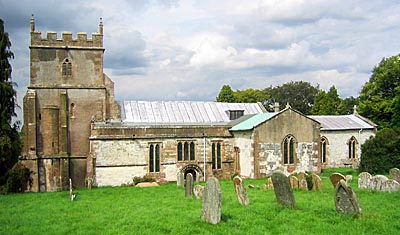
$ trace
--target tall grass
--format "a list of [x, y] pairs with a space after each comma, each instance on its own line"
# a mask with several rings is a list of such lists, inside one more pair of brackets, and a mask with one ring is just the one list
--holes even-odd
[[[284, 208], [278, 205], [273, 190], [247, 189], [250, 200], [250, 205], [246, 207], [242, 206], [237, 202], [232, 181], [228, 180], [220, 180], [223, 198], [222, 207], [222, 222], [217, 225], [208, 224], [201, 220], [201, 201], [193, 198], [185, 198], [184, 188], [177, 188], [174, 182], [151, 188], [119, 187], [114, 188], [108, 187], [100, 188], [75, 190], [77, 197], [74, 202], [69, 202], [69, 191], [49, 193], [33, 193], [6, 195], [0, 196], [0, 234], [225, 234], [358, 234], [400, 234], [400, 192], [394, 193], [389, 193], [361, 190], [357, 188], [357, 173], [347, 169], [339, 169], [345, 174], [353, 174], [354, 180], [350, 183], [359, 198], [363, 213], [361, 217], [356, 219], [351, 216], [336, 212], [333, 198], [334, 190], [329, 180], [329, 176], [333, 171], [326, 171], [321, 176], [323, 183], [323, 191], [307, 191], [295, 189], [296, 209]], [[253, 180], [247, 179], [244, 183], [259, 186], [266, 183], [265, 179]]]

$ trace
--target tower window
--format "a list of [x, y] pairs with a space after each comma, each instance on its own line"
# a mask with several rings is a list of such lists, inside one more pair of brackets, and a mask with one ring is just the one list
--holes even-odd
[[70, 61], [68, 60], [70, 59], [65, 59], [65, 60], [62, 65], [62, 75], [65, 76], [71, 76], [72, 74], [72, 65]]

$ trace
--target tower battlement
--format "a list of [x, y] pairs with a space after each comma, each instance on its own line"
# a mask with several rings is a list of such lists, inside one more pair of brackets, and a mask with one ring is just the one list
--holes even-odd
[[31, 39], [31, 47], [41, 47], [72, 48], [70, 49], [77, 48], [84, 48], [103, 49], [103, 28], [102, 19], [100, 18], [99, 28], [99, 32], [92, 33], [92, 38], [88, 38], [86, 32], [77, 32], [77, 38], [73, 38], [72, 33], [70, 32], [61, 32], [61, 38], [57, 38], [57, 32], [46, 32], [46, 36], [42, 37], [41, 31], [35, 29], [35, 23], [33, 15], [30, 22], [31, 31], [30, 29]]

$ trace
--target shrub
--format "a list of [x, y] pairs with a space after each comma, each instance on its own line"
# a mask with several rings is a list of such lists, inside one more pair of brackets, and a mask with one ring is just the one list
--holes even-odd
[[8, 171], [7, 175], [7, 179], [4, 190], [9, 193], [11, 192], [16, 193], [24, 192], [28, 189], [28, 185], [32, 185], [32, 180], [30, 176], [32, 172], [22, 164], [18, 162], [17, 162], [10, 171]]
[[375, 137], [368, 140], [362, 145], [362, 155], [360, 164], [359, 168], [359, 172], [368, 172], [372, 174], [383, 174], [388, 173], [390, 169], [396, 167], [400, 167], [400, 128], [395, 128], [391, 129], [384, 129], [378, 132]]
[[135, 185], [142, 182], [154, 182], [156, 181], [153, 177], [149, 175], [146, 175], [142, 177], [137, 176], [133, 178], [133, 184]]

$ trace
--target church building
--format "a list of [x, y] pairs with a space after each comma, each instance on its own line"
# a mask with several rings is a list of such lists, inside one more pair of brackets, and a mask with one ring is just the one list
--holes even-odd
[[66, 189], [71, 177], [74, 187], [83, 187], [88, 183], [98, 186], [117, 186], [131, 183], [134, 177], [150, 176], [159, 181], [177, 181], [177, 175], [192, 173], [197, 180], [204, 180], [209, 177], [228, 178], [236, 174], [250, 178], [268, 177], [276, 169], [281, 169], [287, 174], [301, 172], [320, 172], [322, 168], [331, 167], [356, 166], [361, 156], [361, 145], [366, 139], [375, 134], [376, 125], [358, 115], [336, 117], [320, 116], [306, 116], [287, 105], [284, 109], [267, 112], [263, 105], [258, 103], [235, 103], [176, 101], [131, 101], [115, 102], [114, 97], [114, 83], [103, 71], [103, 24], [100, 20], [98, 31], [88, 38], [86, 33], [78, 33], [75, 39], [70, 32], [63, 32], [60, 39], [55, 32], [47, 32], [43, 38], [40, 31], [35, 29], [35, 22], [32, 16], [30, 24], [30, 81], [23, 105], [24, 120], [23, 131], [24, 150], [21, 162], [33, 171], [33, 180], [32, 191], [56, 191]]

